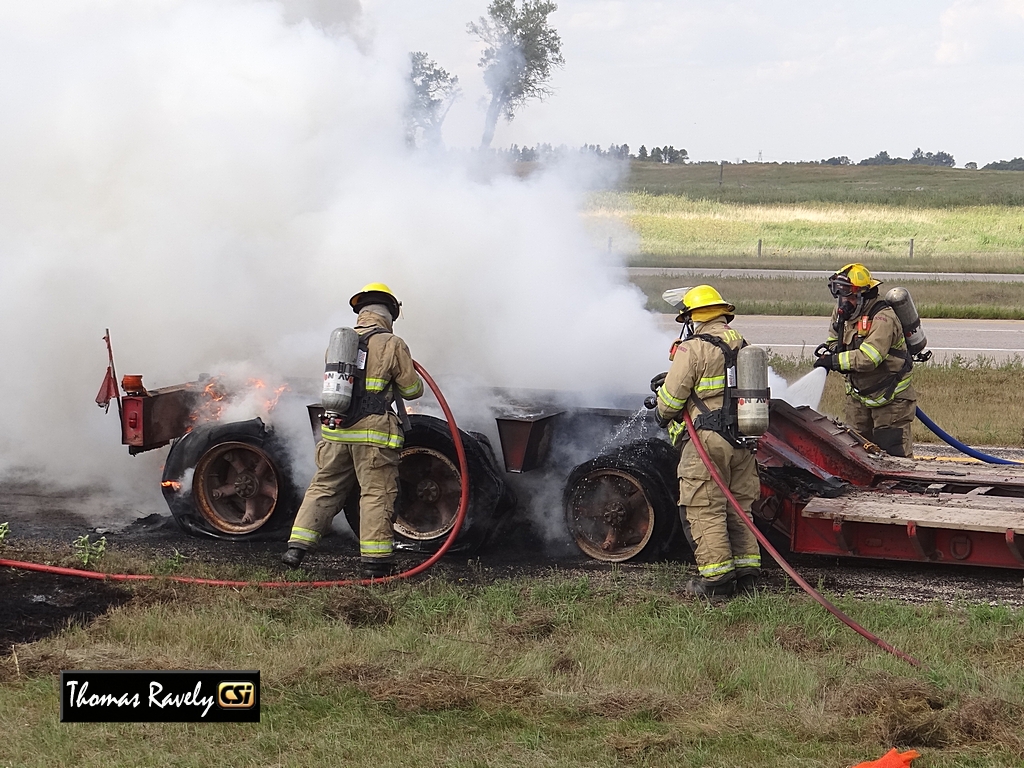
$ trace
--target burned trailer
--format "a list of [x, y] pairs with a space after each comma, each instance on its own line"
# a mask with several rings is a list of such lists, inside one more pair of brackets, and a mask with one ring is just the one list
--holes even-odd
[[[470, 472], [470, 503], [453, 552], [477, 553], [501, 534], [505, 524], [530, 526], [529, 518], [545, 514], [566, 538], [588, 556], [607, 561], [661, 557], [680, 540], [673, 477], [678, 453], [662, 439], [642, 436], [655, 430], [650, 413], [628, 407], [643, 399], [635, 395], [606, 399], [601, 407], [579, 406], [579, 397], [562, 392], [493, 389], [478, 393], [491, 406], [492, 422], [477, 426], [492, 432], [500, 447], [500, 459], [483, 431], [460, 430]], [[303, 495], [294, 478], [288, 445], [260, 418], [237, 422], [216, 421], [219, 410], [210, 406], [224, 398], [215, 380], [207, 378], [161, 389], [146, 390], [134, 375], [121, 401], [122, 441], [133, 455], [170, 445], [161, 480], [162, 493], [177, 524], [188, 534], [231, 540], [285, 539]], [[446, 422], [426, 413], [413, 413], [401, 454], [395, 523], [396, 545], [405, 550], [436, 552], [451, 530], [458, 510], [461, 481], [454, 444]], [[342, 507], [349, 526], [359, 534], [358, 488]], [[321, 405], [307, 406], [314, 441], [320, 439]], [[531, 516], [525, 508], [531, 504], [545, 507]]]
[[[461, 432], [469, 464], [470, 507], [454, 548], [468, 554], [504, 539], [511, 526], [545, 526], [588, 557], [607, 562], [689, 556], [676, 507], [678, 450], [664, 441], [640, 395], [590, 397], [563, 392], [492, 389], [472, 394], [491, 416]], [[890, 457], [849, 428], [810, 409], [772, 400], [768, 431], [759, 439], [756, 452], [763, 491], [752, 512], [758, 526], [791, 552], [852, 558], [1024, 568], [1024, 468]], [[175, 520], [187, 533], [231, 540], [285, 538], [301, 500], [287, 448], [271, 426], [258, 419], [240, 422], [207, 421], [215, 388], [207, 379], [161, 389], [127, 388], [121, 404], [122, 441], [133, 455], [170, 444], [161, 489]], [[435, 552], [451, 531], [457, 511], [461, 478], [447, 423], [426, 413], [414, 413], [401, 458], [395, 529], [400, 547], [423, 552]], [[358, 502], [355, 496], [344, 505], [349, 525], [358, 531]], [[318, 406], [311, 406], [310, 421], [314, 438], [319, 436]]]
[[754, 510], [759, 526], [783, 538], [792, 552], [855, 558], [1015, 568], [1024, 568], [1024, 467], [892, 457], [851, 429], [807, 407], [795, 408], [782, 400], [772, 401], [769, 431], [758, 440], [757, 455], [763, 490]]

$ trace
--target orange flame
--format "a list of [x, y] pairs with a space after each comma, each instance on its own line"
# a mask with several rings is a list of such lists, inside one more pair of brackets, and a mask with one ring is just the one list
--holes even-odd
[[176, 481], [171, 480], [161, 481], [161, 486], [165, 488], [170, 488], [176, 491], [181, 489], [181, 483]]
[[274, 390], [274, 394], [272, 398], [267, 400], [265, 404], [266, 411], [269, 413], [276, 407], [281, 396], [286, 391], [290, 391], [290, 387], [286, 384], [284, 384]]

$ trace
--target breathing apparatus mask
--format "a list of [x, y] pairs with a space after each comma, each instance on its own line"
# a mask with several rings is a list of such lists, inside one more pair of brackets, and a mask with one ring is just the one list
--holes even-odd
[[847, 321], [858, 315], [864, 306], [867, 295], [869, 289], [861, 288], [853, 284], [845, 274], [834, 274], [829, 279], [829, 289], [832, 296], [837, 299], [837, 305], [838, 315], [841, 320]]
[[695, 333], [694, 323], [692, 313], [688, 311], [681, 313], [681, 318], [682, 327], [680, 331], [679, 340], [680, 342], [685, 341], [693, 337]]

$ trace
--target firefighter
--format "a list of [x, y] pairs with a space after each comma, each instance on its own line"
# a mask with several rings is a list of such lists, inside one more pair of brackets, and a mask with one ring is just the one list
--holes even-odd
[[365, 396], [354, 398], [341, 426], [323, 425], [315, 456], [317, 468], [296, 517], [282, 562], [293, 568], [298, 567], [309, 549], [315, 546], [345, 502], [354, 485], [358, 481], [360, 520], [358, 533], [362, 571], [367, 578], [393, 573], [393, 516], [398, 487], [399, 452], [405, 441], [399, 418], [391, 407], [396, 394], [407, 401], [423, 394], [423, 382], [416, 371], [407, 344], [392, 332], [393, 324], [399, 315], [401, 304], [388, 287], [381, 283], [370, 283], [352, 297], [349, 303], [358, 315], [354, 328], [366, 345]]
[[911, 428], [916, 412], [917, 395], [912, 385], [912, 358], [907, 346], [903, 328], [894, 310], [877, 294], [880, 281], [873, 279], [865, 266], [853, 262], [844, 266], [829, 278], [830, 293], [838, 302], [831, 319], [830, 332], [826, 342], [817, 349], [815, 366], [845, 374], [847, 399], [845, 409], [845, 423], [892, 456], [913, 457]]
[[[686, 431], [681, 414], [686, 407], [701, 440], [721, 476], [746, 513], [760, 494], [759, 476], [752, 448], [740, 443], [734, 411], [722, 408], [726, 403], [726, 354], [732, 356], [746, 344], [740, 334], [729, 326], [735, 310], [711, 285], [700, 285], [686, 292], [677, 322], [685, 324], [684, 333], [670, 355], [671, 365], [662, 383], [655, 379], [658, 422], [667, 427], [674, 443], [685, 439]], [[702, 461], [695, 447], [687, 440], [678, 465], [680, 517], [695, 555], [699, 578], [689, 580], [683, 589], [694, 596], [725, 597], [755, 588], [760, 572], [760, 548], [754, 535], [730, 505]]]

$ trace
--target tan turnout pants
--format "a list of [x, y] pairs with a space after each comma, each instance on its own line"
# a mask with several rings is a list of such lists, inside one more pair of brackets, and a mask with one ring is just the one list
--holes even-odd
[[324, 439], [317, 444], [315, 456], [317, 469], [297, 514], [288, 543], [290, 547], [308, 549], [316, 545], [336, 514], [341, 510], [356, 481], [360, 486], [360, 554], [363, 559], [389, 558], [393, 553], [393, 529], [394, 507], [398, 486], [399, 451], [366, 444], [342, 443]]
[[[731, 506], [703, 463], [691, 440], [684, 446], [678, 469], [680, 481], [680, 505], [684, 524], [688, 523], [695, 546], [695, 559], [701, 577], [710, 582], [727, 581], [741, 575], [756, 575], [760, 568], [760, 551], [757, 539]], [[716, 432], [700, 430], [698, 434], [719, 474], [745, 512], [749, 514], [752, 504], [760, 495], [760, 485], [756, 462], [752, 451], [736, 448]]]
[[908, 399], [898, 398], [886, 405], [872, 408], [867, 407], [853, 397], [847, 397], [844, 416], [846, 424], [867, 439], [877, 444], [889, 454], [897, 456], [913, 457], [912, 424], [916, 416], [916, 399]]

